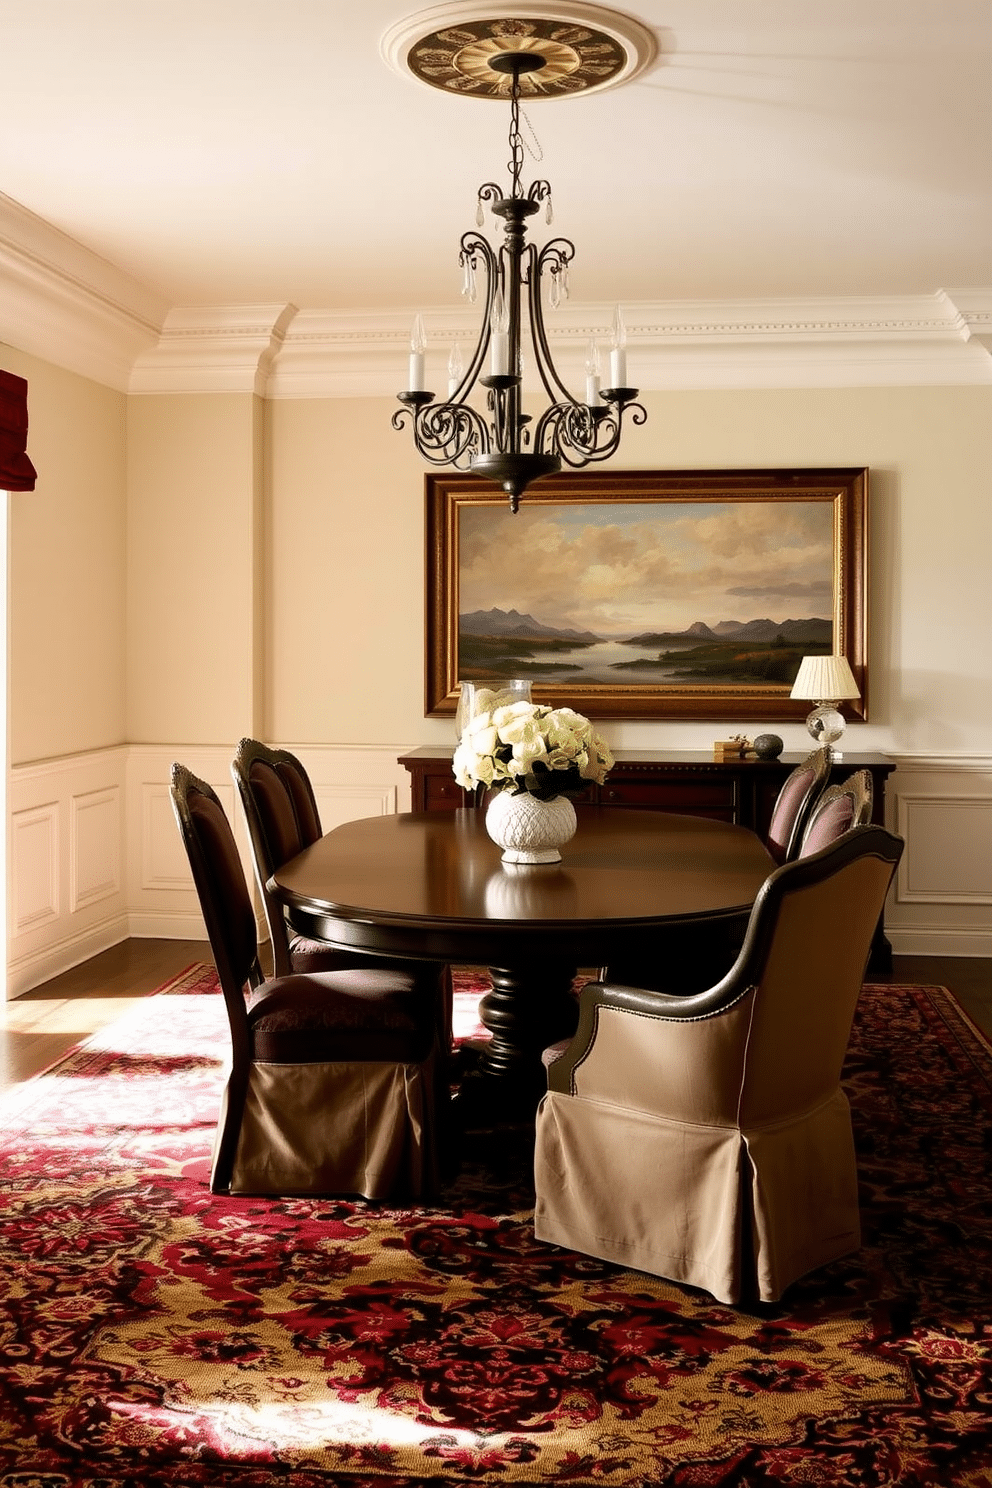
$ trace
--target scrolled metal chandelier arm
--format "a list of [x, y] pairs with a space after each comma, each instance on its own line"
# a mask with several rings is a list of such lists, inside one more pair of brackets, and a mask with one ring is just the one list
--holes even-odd
[[488, 450], [488, 428], [484, 419], [468, 404], [428, 402], [432, 395], [421, 395], [421, 401], [415, 402], [416, 394], [400, 395], [408, 405], [394, 412], [391, 422], [394, 429], [400, 429], [410, 422], [417, 450], [429, 463], [468, 468], [473, 457]]
[[624, 400], [601, 410], [574, 402], [557, 403], [544, 412], [535, 430], [535, 447], [539, 452], [557, 457], [561, 462], [575, 468], [609, 459], [619, 447], [624, 417], [629, 417], [632, 424], [639, 425], [646, 421], [647, 415], [643, 405]]
[[[475, 278], [481, 258], [486, 278], [482, 323], [469, 365], [455, 392], [449, 395], [449, 400], [459, 400], [470, 393], [480, 374], [489, 346], [492, 314], [499, 283], [499, 261], [487, 239], [477, 232], [467, 232], [462, 237], [459, 261], [465, 273], [464, 294], [475, 284]], [[475, 293], [471, 293], [469, 297], [475, 299]]]
[[529, 321], [538, 371], [548, 396], [555, 402], [560, 398], [570, 402], [577, 402], [559, 376], [553, 362], [544, 324], [541, 291], [546, 276], [551, 281], [567, 281], [567, 271], [575, 253], [574, 245], [568, 239], [558, 238], [547, 243], [539, 254], [530, 244], [530, 261], [527, 276]]

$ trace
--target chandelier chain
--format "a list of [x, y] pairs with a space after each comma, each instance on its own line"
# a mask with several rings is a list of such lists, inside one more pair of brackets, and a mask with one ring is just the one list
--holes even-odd
[[543, 150], [534, 128], [526, 111], [520, 108], [520, 117], [526, 131], [526, 136], [521, 135], [524, 147], [535, 163], [540, 164], [544, 158]]
[[511, 121], [509, 133], [510, 158], [508, 165], [511, 177], [511, 193], [513, 197], [518, 197], [522, 194], [521, 177], [524, 147], [519, 125], [520, 114], [517, 82], [514, 78], [511, 108]]
[[511, 192], [514, 197], [522, 196], [522, 172], [524, 151], [539, 165], [543, 160], [543, 149], [529, 117], [520, 105], [519, 75], [514, 74], [511, 92], [511, 118], [509, 134], [510, 159], [508, 163], [512, 183]]

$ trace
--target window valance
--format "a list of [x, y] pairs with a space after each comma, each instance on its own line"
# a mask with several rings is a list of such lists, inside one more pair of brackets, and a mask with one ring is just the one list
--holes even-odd
[[36, 471], [26, 453], [28, 425], [27, 392], [27, 381], [0, 368], [0, 490], [20, 491], [34, 490], [36, 481]]

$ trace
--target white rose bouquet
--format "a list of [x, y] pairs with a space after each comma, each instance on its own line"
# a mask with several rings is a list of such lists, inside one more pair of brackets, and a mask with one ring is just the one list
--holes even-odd
[[593, 782], [602, 784], [614, 762], [611, 750], [585, 717], [568, 708], [554, 709], [523, 701], [477, 712], [466, 727], [454, 755], [453, 766], [456, 782], [466, 790], [480, 785], [517, 794], [527, 792], [539, 800], [547, 801], [559, 796], [577, 794]]

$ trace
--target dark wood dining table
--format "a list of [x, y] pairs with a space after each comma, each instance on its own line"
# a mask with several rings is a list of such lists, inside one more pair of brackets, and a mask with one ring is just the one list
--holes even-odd
[[707, 818], [579, 805], [577, 834], [562, 850], [561, 864], [507, 865], [485, 831], [485, 812], [469, 809], [363, 818], [333, 829], [278, 870], [267, 885], [298, 932], [336, 946], [375, 955], [487, 967], [492, 986], [481, 1002], [480, 1015], [492, 1038], [480, 1050], [476, 1068], [462, 1090], [464, 1109], [502, 1119], [533, 1111], [546, 1083], [540, 1057], [545, 1046], [574, 1032], [578, 1007], [571, 987], [578, 969], [665, 958], [667, 948], [697, 934], [706, 938], [745, 916], [774, 864], [760, 838], [745, 828]]

